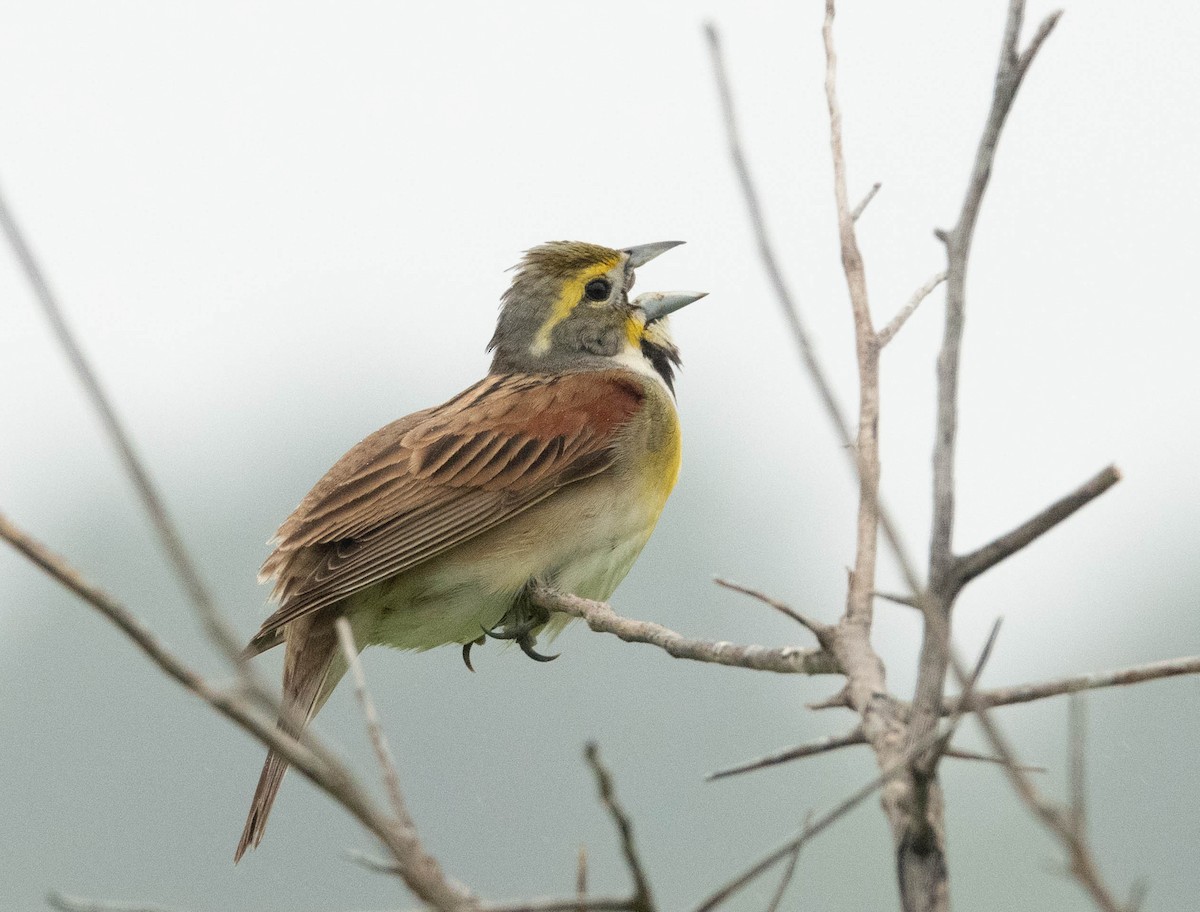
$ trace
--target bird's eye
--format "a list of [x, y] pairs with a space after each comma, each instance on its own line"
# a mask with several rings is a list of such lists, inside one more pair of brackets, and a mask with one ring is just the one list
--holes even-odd
[[599, 278], [588, 282], [585, 288], [585, 293], [588, 299], [597, 302], [606, 300], [611, 292], [611, 284], [607, 279]]

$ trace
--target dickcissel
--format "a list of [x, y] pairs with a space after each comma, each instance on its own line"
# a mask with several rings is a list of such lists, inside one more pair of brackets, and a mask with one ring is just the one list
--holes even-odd
[[[679, 354], [669, 335], [667, 315], [704, 296], [700, 292], [652, 293], [629, 299], [635, 269], [682, 242], [648, 244], [619, 250], [582, 242], [552, 242], [527, 251], [502, 299], [497, 326], [488, 348], [494, 354], [488, 376], [445, 403], [401, 418], [362, 440], [331, 468], [280, 527], [259, 578], [275, 582], [272, 597], [279, 604], [246, 648], [249, 656], [285, 644], [282, 727], [295, 735], [320, 709], [347, 668], [336, 634], [335, 619], [348, 618], [358, 647], [377, 644], [417, 650], [458, 643], [469, 668], [471, 647], [488, 635], [516, 642], [532, 659], [549, 660], [535, 649], [538, 633], [554, 636], [570, 619], [535, 607], [527, 595], [531, 586], [545, 583], [586, 598], [606, 600], [625, 577], [653, 529], [678, 476], [682, 443], [672, 387]], [[287, 763], [272, 751], [265, 762], [234, 860], [260, 841]]]

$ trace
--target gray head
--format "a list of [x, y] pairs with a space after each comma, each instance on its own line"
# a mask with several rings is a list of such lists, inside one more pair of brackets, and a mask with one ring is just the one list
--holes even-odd
[[582, 242], [559, 241], [548, 243], [526, 251], [510, 287], [503, 296], [496, 331], [487, 349], [494, 352], [491, 372], [561, 372], [622, 366], [645, 373], [652, 371], [671, 388], [674, 366], [679, 364], [678, 351], [669, 334], [666, 315], [704, 296], [696, 292], [652, 293], [630, 300], [636, 268], [683, 242], [663, 242], [618, 250]]

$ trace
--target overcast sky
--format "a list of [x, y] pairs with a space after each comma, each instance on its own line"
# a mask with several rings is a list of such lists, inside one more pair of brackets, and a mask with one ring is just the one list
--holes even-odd
[[[697, 288], [711, 295], [674, 320], [686, 367], [678, 385], [686, 448], [682, 481], [656, 538], [615, 601], [624, 611], [717, 639], [782, 641], [796, 633], [710, 587], [715, 572], [766, 588], [823, 617], [836, 617], [852, 552], [853, 489], [762, 275], [727, 159], [701, 24], [710, 17], [721, 26], [746, 144], [786, 273], [847, 403], [853, 393], [851, 322], [836, 251], [818, 3], [126, 3], [0, 2], [0, 185], [222, 597], [248, 634], [266, 610], [253, 580], [266, 538], [313, 481], [355, 440], [391, 419], [449, 396], [480, 376], [505, 272], [528, 246], [563, 237], [619, 246], [678, 238], [689, 242], [640, 272], [639, 290]], [[1193, 4], [1074, 3], [1030, 73], [1004, 136], [971, 267], [962, 397], [958, 547], [985, 542], [1115, 461], [1126, 477], [1115, 490], [968, 592], [956, 623], [965, 650], [976, 646], [998, 614], [1006, 624], [987, 679], [996, 684], [1200, 652], [1196, 385], [1200, 13]], [[572, 630], [552, 672], [493, 649], [473, 686], [500, 717], [469, 718], [481, 697], [464, 697], [456, 656], [379, 656], [368, 666], [402, 730], [432, 753], [403, 758], [424, 826], [460, 878], [497, 895], [565, 891], [570, 877], [523, 880], [546, 841], [572, 858], [578, 838], [559, 831], [586, 811], [589, 845], [610, 840], [575, 757], [584, 736], [611, 745], [641, 806], [666, 896], [683, 904], [790, 831], [809, 806], [827, 807], [872, 772], [868, 756], [792, 770], [756, 785], [669, 795], [653, 786], [656, 757], [700, 756], [686, 776], [848, 724], [798, 710], [829, 682], [757, 682], [689, 668]], [[1, 782], [0, 855], [22, 841], [0, 882], [0, 906], [34, 908], [47, 887], [192, 909], [403, 906], [392, 885], [348, 869], [336, 852], [359, 837], [299, 781], [287, 781], [264, 849], [233, 873], [227, 863], [257, 768], [257, 748], [223, 725], [174, 738], [201, 713], [147, 673], [132, 651], [6, 552], [0, 559], [0, 761], [33, 779]], [[944, 261], [931, 230], [953, 223], [986, 107], [1003, 20], [1003, 3], [854, 4], [836, 22], [851, 196], [884, 184], [859, 226], [876, 320], [884, 322]], [[0, 271], [0, 510], [63, 549], [187, 648], [200, 643], [127, 497], [127, 486], [7, 251]], [[1121, 791], [1095, 813], [1099, 842], [1119, 884], [1145, 874], [1158, 909], [1200, 892], [1195, 775], [1181, 757], [1196, 744], [1194, 680], [1095, 700], [1095, 787]], [[1021, 909], [1031, 895], [1085, 909], [1080, 894], [1047, 871], [1055, 852], [988, 772], [967, 768], [947, 800], [998, 814], [1004, 863], [964, 816], [951, 818], [954, 889], [960, 908]], [[933, 363], [940, 330], [940, 294], [930, 299], [884, 356], [884, 488], [918, 554], [927, 540]], [[882, 819], [874, 805], [858, 814], [794, 895], [830, 909], [894, 902]], [[514, 788], [530, 842], [500, 847], [511, 824], [477, 788], [564, 756], [572, 771], [543, 820], [538, 782]], [[901, 696], [910, 689], [918, 628], [902, 610], [881, 609], [875, 638]], [[1042, 763], [1061, 768], [1062, 707], [1005, 716]], [[487, 732], [488, 759], [441, 759], [448, 717]], [[192, 804], [180, 798], [179, 737], [205, 755]], [[673, 842], [680, 807], [712, 811], [700, 845]], [[857, 838], [879, 853], [865, 882], [837, 866]], [[505, 712], [558, 718], [532, 749]], [[728, 810], [751, 805], [765, 820], [726, 840]], [[144, 770], [131, 741], [147, 719], [160, 737]], [[350, 702], [333, 703], [329, 731], [357, 738]], [[82, 748], [79, 728], [132, 734]], [[446, 810], [445, 795], [471, 795], [472, 817]], [[91, 784], [128, 781], [137, 787], [103, 799]], [[747, 727], [691, 739], [732, 716]], [[88, 840], [70, 828], [80, 818], [99, 821]], [[153, 829], [196, 836], [179, 848]], [[49, 814], [33, 794], [65, 803]]]

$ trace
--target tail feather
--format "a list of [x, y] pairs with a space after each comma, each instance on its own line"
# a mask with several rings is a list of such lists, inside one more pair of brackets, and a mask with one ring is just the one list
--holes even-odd
[[[337, 650], [337, 640], [332, 613], [320, 612], [312, 616], [300, 619], [287, 626], [284, 637], [286, 648], [283, 682], [284, 709], [278, 723], [280, 729], [297, 737], [316, 714], [346, 670], [345, 664]], [[289, 763], [273, 751], [269, 751], [262, 769], [243, 831], [234, 854], [235, 864], [240, 860], [248, 848], [257, 847], [263, 838], [268, 817]]]
[[288, 766], [287, 762], [273, 751], [268, 754], [260, 775], [246, 823], [234, 855], [235, 864], [240, 860], [248, 848], [258, 846], [264, 835], [267, 819]]

